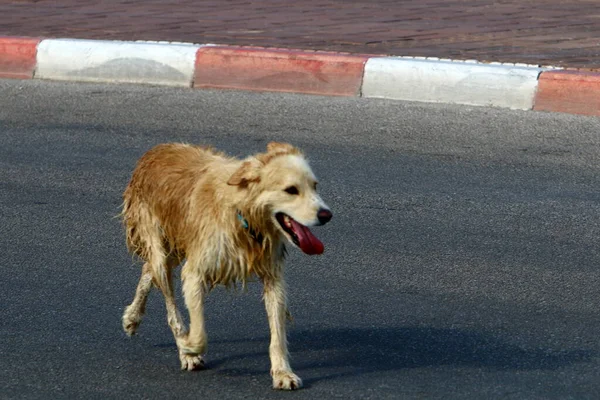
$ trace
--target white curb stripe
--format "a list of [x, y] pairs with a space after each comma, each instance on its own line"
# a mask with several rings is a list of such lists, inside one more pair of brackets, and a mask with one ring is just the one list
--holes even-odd
[[65, 39], [45, 39], [38, 45], [37, 62], [35, 78], [44, 79], [78, 81], [136, 83], [191, 87], [194, 72], [196, 53], [200, 45], [163, 43]]
[[535, 67], [524, 67], [512, 65], [494, 65], [466, 62], [418, 60], [395, 57], [373, 57], [366, 62], [362, 90], [363, 97], [369, 97], [416, 101], [466, 104], [471, 105], [504, 107], [527, 110], [532, 109], [539, 74], [544, 69]]

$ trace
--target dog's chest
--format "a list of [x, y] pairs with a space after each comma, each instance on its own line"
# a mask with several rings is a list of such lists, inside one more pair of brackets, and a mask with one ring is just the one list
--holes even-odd
[[261, 278], [276, 276], [280, 270], [283, 258], [278, 256], [283, 254], [283, 249], [280, 250], [281, 244], [277, 244], [273, 252], [273, 243], [263, 237], [258, 238], [256, 233], [246, 230], [233, 237], [226, 235], [216, 235], [212, 236], [209, 243], [205, 243], [204, 250], [195, 260], [188, 257], [188, 261], [193, 263], [196, 271], [209, 285], [223, 285], [227, 286], [237, 283], [243, 283], [249, 280], [254, 275]]

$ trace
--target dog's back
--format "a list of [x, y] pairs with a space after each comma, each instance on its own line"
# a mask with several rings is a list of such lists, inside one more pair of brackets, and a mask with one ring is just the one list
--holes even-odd
[[[227, 158], [210, 148], [183, 144], [161, 144], [148, 151], [138, 162], [131, 179], [124, 193], [123, 217], [127, 235], [127, 242], [129, 249], [147, 261], [152, 251], [148, 248], [158, 244], [147, 243], [153, 229], [160, 233], [163, 249], [167, 254], [173, 252], [184, 253], [189, 241], [189, 236], [192, 231], [185, 225], [189, 222], [191, 203], [198, 197], [193, 194], [203, 182], [207, 183], [212, 179], [206, 174], [224, 173], [227, 177]], [[203, 192], [203, 199], [214, 197], [214, 185], [204, 184], [201, 188]], [[210, 168], [214, 164], [221, 164], [216, 168]], [[205, 206], [210, 207], [210, 202]]]

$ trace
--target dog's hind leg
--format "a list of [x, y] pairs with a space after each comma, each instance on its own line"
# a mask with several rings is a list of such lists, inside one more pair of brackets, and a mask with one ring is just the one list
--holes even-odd
[[264, 300], [269, 322], [271, 337], [269, 352], [271, 363], [271, 372], [274, 389], [293, 390], [302, 387], [302, 381], [292, 370], [289, 364], [288, 357], [286, 330], [286, 295], [285, 284], [282, 278], [281, 277], [273, 279], [264, 280]]
[[[206, 285], [190, 263], [186, 263], [182, 271], [183, 286], [182, 287], [186, 305], [188, 309], [190, 321], [188, 336], [178, 344], [182, 363], [182, 369], [196, 369], [204, 366], [204, 361], [201, 355], [206, 352], [207, 346], [207, 338], [205, 330], [204, 317], [204, 302], [207, 289]], [[189, 361], [193, 361], [191, 365]]]
[[135, 333], [145, 312], [145, 308], [148, 295], [152, 286], [152, 273], [150, 270], [150, 265], [146, 262], [142, 268], [142, 273], [138, 284], [133, 302], [125, 309], [122, 319], [123, 328], [128, 335], [131, 336]]
[[166, 306], [168, 323], [176, 340], [178, 340], [187, 335], [187, 330], [177, 307], [174, 295], [172, 276], [172, 270], [176, 267], [178, 263], [176, 259], [166, 258], [158, 269], [154, 269], [154, 281], [156, 285], [161, 291], [164, 297]]

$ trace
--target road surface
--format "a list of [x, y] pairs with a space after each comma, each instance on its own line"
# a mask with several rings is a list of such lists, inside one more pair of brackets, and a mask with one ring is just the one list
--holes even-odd
[[[600, 397], [600, 118], [445, 105], [293, 95], [0, 80], [0, 274], [0, 398], [212, 398], [377, 399], [414, 398], [591, 399]], [[217, 289], [209, 297], [206, 313], [209, 338], [208, 370], [191, 373], [181, 372], [161, 296], [154, 290], [137, 337], [127, 338], [119, 326], [123, 308], [131, 301], [140, 267], [126, 251], [118, 215], [123, 191], [137, 158], [154, 144], [171, 141], [211, 144], [240, 157], [263, 149], [269, 140], [289, 141], [305, 150], [319, 179], [321, 195], [335, 213], [331, 223], [314, 231], [326, 245], [325, 255], [312, 257], [291, 250], [287, 267], [290, 307], [295, 319], [289, 335], [293, 367], [307, 387], [291, 395], [270, 390], [267, 323], [258, 282], [250, 284], [246, 293]]]

